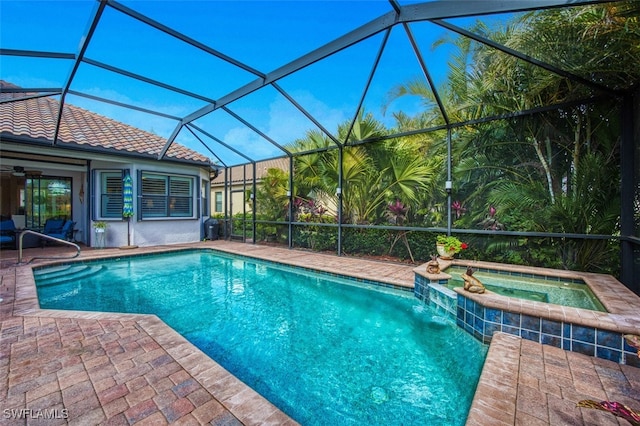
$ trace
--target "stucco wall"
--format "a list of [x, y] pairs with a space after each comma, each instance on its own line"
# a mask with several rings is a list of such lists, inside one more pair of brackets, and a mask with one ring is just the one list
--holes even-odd
[[[75, 236], [78, 241], [89, 246], [95, 246], [95, 231], [92, 227], [92, 221], [102, 219], [96, 216], [99, 206], [100, 183], [98, 178], [91, 183], [94, 170], [129, 170], [134, 180], [134, 200], [137, 200], [137, 170], [171, 174], [194, 176], [194, 191], [196, 195], [202, 193], [201, 182], [209, 180], [209, 172], [207, 168], [163, 161], [136, 159], [129, 157], [71, 151], [64, 151], [64, 157], [71, 159], [81, 159], [89, 164], [64, 164], [62, 161], [53, 161], [62, 158], [59, 150], [40, 147], [28, 147], [29, 155], [58, 155], [49, 161], [46, 157], [37, 160], [19, 159], [6, 161], [8, 165], [20, 165], [27, 169], [39, 170], [43, 176], [72, 177], [72, 218], [76, 223], [75, 227], [76, 231]], [[187, 218], [138, 221], [137, 205], [133, 207], [135, 215], [130, 223], [132, 245], [146, 246], [200, 241], [203, 236], [203, 222], [207, 217], [198, 217], [198, 203], [194, 202], [193, 206], [194, 218]], [[105, 220], [107, 224], [105, 247], [117, 247], [127, 245], [127, 222], [118, 218]], [[3, 149], [10, 149], [18, 153], [26, 148], [22, 146], [3, 142]], [[92, 171], [86, 170], [89, 165]], [[90, 213], [93, 205], [94, 213]]]
[[[158, 220], [138, 222], [131, 220], [130, 227], [131, 245], [146, 246], [172, 244], [198, 241], [202, 238], [203, 218], [199, 219], [181, 220]], [[127, 221], [110, 221], [107, 226], [105, 243], [107, 247], [118, 247], [128, 245], [127, 236]], [[95, 235], [91, 235], [94, 242], [95, 242]]]
[[[194, 191], [196, 195], [200, 193], [200, 186], [203, 179], [208, 181], [208, 173], [196, 167], [153, 161], [142, 161], [125, 163], [105, 160], [92, 162], [92, 168], [103, 170], [129, 169], [133, 179], [134, 215], [129, 222], [130, 245], [147, 246], [194, 242], [201, 240], [203, 236], [203, 222], [207, 217], [198, 218], [197, 203], [194, 203], [193, 210], [196, 217], [187, 219], [175, 219], [171, 218], [139, 220], [137, 209], [138, 185], [138, 171], [156, 172], [164, 174], [175, 174], [193, 176], [198, 176], [195, 183]], [[128, 245], [127, 232], [127, 222], [123, 220], [104, 220], [108, 223], [105, 241], [106, 247], [118, 247]], [[92, 238], [91, 246], [94, 246], [96, 240], [94, 230], [91, 228]], [[99, 182], [94, 182], [93, 189], [99, 195]], [[93, 202], [98, 203], [98, 199]], [[100, 207], [96, 203], [96, 208]]]

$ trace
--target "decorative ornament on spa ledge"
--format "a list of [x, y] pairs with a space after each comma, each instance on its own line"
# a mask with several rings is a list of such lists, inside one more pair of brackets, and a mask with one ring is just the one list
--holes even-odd
[[458, 253], [463, 250], [468, 248], [468, 245], [465, 243], [460, 241], [457, 237], [444, 235], [438, 235], [436, 242], [436, 247], [440, 258], [444, 260], [449, 260], [453, 259], [454, 255]]

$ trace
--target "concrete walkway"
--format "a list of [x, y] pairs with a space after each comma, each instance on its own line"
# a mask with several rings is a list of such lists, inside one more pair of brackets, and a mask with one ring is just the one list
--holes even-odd
[[[0, 254], [2, 265], [0, 272], [0, 384], [0, 424], [16, 425], [91, 424], [296, 424], [293, 420], [234, 377], [154, 316], [42, 310], [38, 307], [31, 266], [15, 266], [17, 252], [4, 249]], [[615, 400], [640, 410], [640, 369], [569, 352], [499, 333], [493, 339], [467, 423], [471, 425], [622, 425], [629, 424], [605, 412], [575, 407], [580, 399]], [[222, 241], [177, 246], [140, 248], [126, 251], [115, 249], [83, 250], [81, 258], [87, 259], [148, 253], [180, 248], [211, 248], [329, 272], [386, 282], [395, 286], [413, 287], [413, 266]], [[69, 250], [64, 248], [25, 249], [25, 258]], [[49, 261], [36, 261], [33, 265], [42, 265]]]

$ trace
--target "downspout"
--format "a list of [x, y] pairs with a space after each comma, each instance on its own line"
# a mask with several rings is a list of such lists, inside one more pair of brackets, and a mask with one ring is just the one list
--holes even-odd
[[86, 218], [83, 229], [83, 232], [85, 236], [85, 242], [88, 247], [92, 247], [92, 240], [91, 242], [92, 234], [90, 231], [91, 227], [91, 211], [94, 207], [94, 200], [92, 195], [93, 189], [93, 185], [91, 169], [91, 160], [87, 160], [86, 183], [86, 191], [85, 202], [88, 208], [85, 208], [85, 214]]

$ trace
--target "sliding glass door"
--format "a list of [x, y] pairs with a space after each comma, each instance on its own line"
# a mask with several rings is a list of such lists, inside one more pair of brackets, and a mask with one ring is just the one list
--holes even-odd
[[69, 177], [61, 177], [39, 176], [37, 177], [27, 177], [25, 189], [26, 194], [25, 201], [26, 227], [30, 229], [42, 229], [47, 219], [53, 218], [72, 219], [72, 179]]

